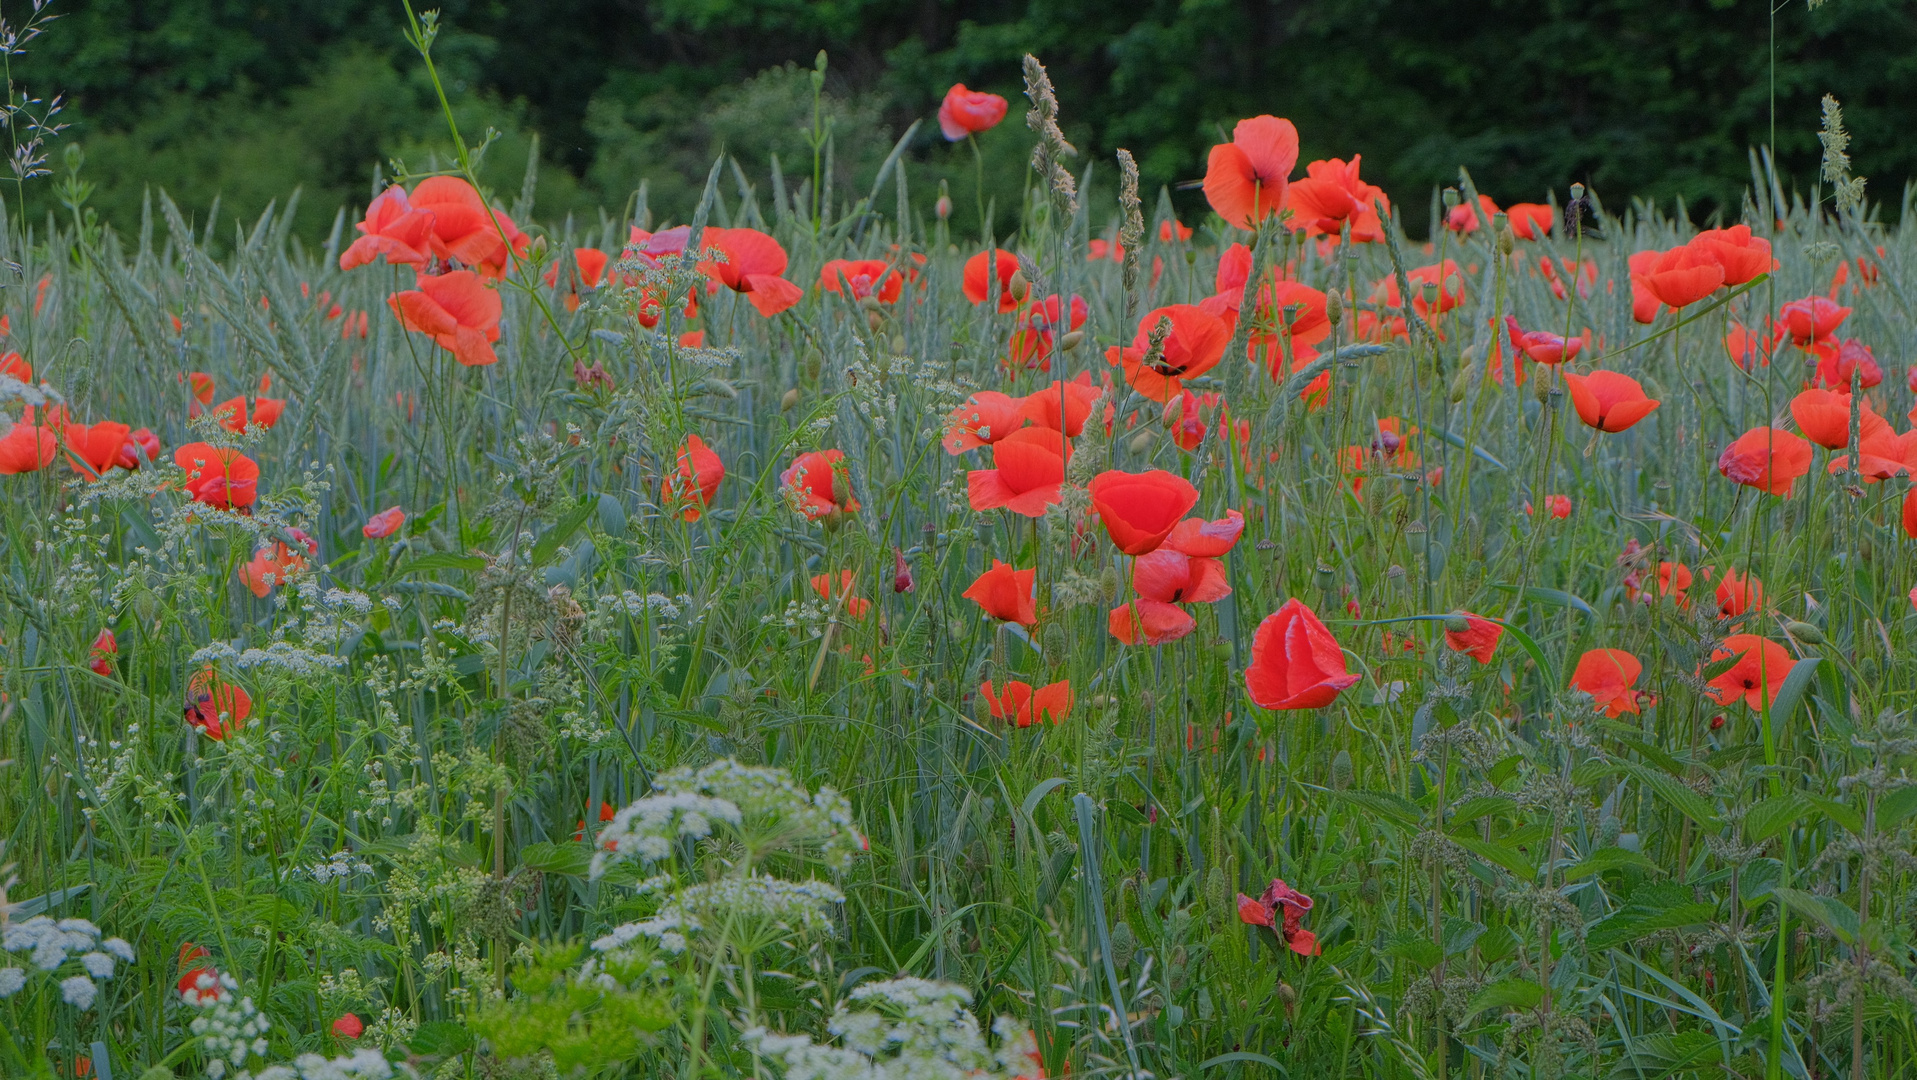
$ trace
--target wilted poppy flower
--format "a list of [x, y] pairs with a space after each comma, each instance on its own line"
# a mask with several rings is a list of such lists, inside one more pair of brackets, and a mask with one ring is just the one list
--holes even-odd
[[[1813, 388], [1802, 391], [1793, 398], [1790, 405], [1791, 416], [1804, 436], [1812, 442], [1829, 449], [1842, 449], [1849, 445], [1852, 398], [1848, 392]], [[1858, 402], [1860, 442], [1892, 432], [1889, 422], [1875, 413], [1866, 402]]]
[[1636, 657], [1626, 651], [1615, 649], [1596, 649], [1588, 651], [1581, 656], [1570, 679], [1570, 687], [1593, 696], [1593, 705], [1609, 717], [1616, 717], [1624, 713], [1639, 713], [1639, 693], [1633, 688], [1642, 671], [1642, 664]]
[[1127, 645], [1159, 645], [1184, 638], [1195, 630], [1196, 622], [1191, 613], [1173, 603], [1142, 598], [1113, 609], [1109, 612], [1108, 629], [1112, 636]]
[[222, 679], [212, 667], [206, 667], [195, 673], [189, 680], [184, 708], [185, 721], [216, 741], [222, 740], [250, 716], [253, 701], [245, 690]]
[[1024, 516], [1035, 518], [1044, 516], [1048, 507], [1060, 500], [1070, 446], [1062, 434], [1048, 427], [1026, 427], [993, 444], [994, 470], [971, 470], [967, 476], [969, 504], [974, 511], [1003, 508]]
[[499, 323], [503, 308], [499, 295], [472, 271], [462, 270], [435, 276], [419, 276], [416, 289], [394, 293], [387, 301], [405, 329], [430, 335], [438, 345], [452, 352], [458, 363], [467, 366], [486, 366], [499, 360], [491, 344], [500, 338]]
[[349, 1012], [343, 1014], [334, 1020], [331, 1026], [335, 1035], [347, 1039], [358, 1039], [363, 1031], [363, 1022], [354, 1014]]
[[844, 596], [844, 609], [852, 619], [863, 619], [873, 606], [870, 600], [858, 596], [853, 592], [855, 572], [848, 569], [834, 574], [827, 572], [812, 576], [809, 581], [812, 588], [823, 600], [831, 601], [840, 596]]
[[1242, 894], [1237, 895], [1239, 917], [1244, 924], [1270, 927], [1277, 931], [1290, 949], [1299, 955], [1312, 956], [1321, 955], [1321, 948], [1314, 934], [1302, 927], [1302, 918], [1315, 906], [1311, 898], [1289, 886], [1282, 880], [1274, 879], [1260, 897], [1255, 899]]
[[[581, 247], [574, 249], [572, 266], [568, 267], [564, 303], [569, 312], [577, 310], [580, 304], [580, 289], [597, 288], [604, 280], [609, 258], [608, 254], [597, 249]], [[558, 287], [561, 265], [556, 261], [547, 271], [543, 280], [548, 287]]]
[[820, 272], [820, 286], [826, 291], [841, 295], [845, 284], [850, 286], [852, 299], [857, 300], [870, 296], [885, 304], [894, 303], [900, 295], [903, 283], [903, 276], [886, 261], [877, 259], [857, 260], [834, 259], [827, 262]]
[[1773, 495], [1789, 496], [1796, 479], [1808, 473], [1812, 455], [1811, 446], [1807, 441], [1787, 431], [1761, 426], [1750, 430], [1727, 446], [1718, 459], [1718, 468], [1723, 475], [1736, 482]]
[[1116, 547], [1127, 555], [1142, 555], [1158, 548], [1198, 499], [1198, 490], [1180, 476], [1161, 470], [1152, 470], [1142, 473], [1107, 470], [1094, 477], [1088, 488], [1094, 508]]
[[829, 522], [836, 521], [841, 514], [857, 512], [861, 506], [851, 492], [849, 477], [842, 477], [844, 452], [834, 449], [800, 454], [781, 474], [782, 492], [795, 509], [810, 519], [824, 519]]
[[[182, 995], [204, 989], [211, 989], [217, 986], [217, 974], [214, 968], [200, 962], [209, 959], [206, 950], [192, 942], [182, 942], [178, 952], [177, 965], [182, 974], [178, 981], [178, 990]], [[202, 984], [203, 977], [212, 981]]]
[[110, 677], [112, 673], [111, 657], [118, 654], [117, 639], [110, 628], [103, 628], [92, 643], [90, 649], [89, 668], [100, 677]]
[[1359, 682], [1361, 676], [1347, 672], [1343, 651], [1330, 631], [1308, 606], [1294, 597], [1260, 623], [1254, 635], [1251, 661], [1244, 674], [1251, 699], [1263, 708], [1278, 710], [1319, 708], [1330, 704], [1343, 690]]
[[1506, 316], [1506, 325], [1512, 345], [1535, 363], [1552, 365], [1575, 358], [1585, 344], [1581, 338], [1568, 338], [1546, 331], [1523, 331], [1514, 316]]
[[362, 527], [362, 534], [369, 539], [380, 539], [389, 537], [395, 533], [403, 526], [406, 516], [402, 508], [396, 505], [372, 515]]
[[1389, 202], [1381, 188], [1363, 181], [1359, 177], [1361, 155], [1355, 154], [1349, 163], [1337, 158], [1307, 163], [1305, 178], [1288, 184], [1284, 205], [1293, 212], [1287, 225], [1294, 231], [1303, 230], [1307, 238], [1321, 235], [1339, 238], [1346, 223], [1350, 225], [1352, 242], [1377, 242], [1384, 238], [1376, 204], [1383, 203], [1389, 211]]
[[1028, 626], [1036, 624], [1036, 603], [1034, 593], [1036, 569], [1019, 570], [1000, 560], [994, 558], [992, 567], [981, 573], [962, 595], [976, 603], [992, 618]]
[[1080, 434], [1098, 399], [1105, 394], [1105, 390], [1092, 384], [1089, 372], [1081, 372], [1070, 381], [1055, 380], [1047, 386], [1036, 389], [1018, 401], [1021, 415], [1036, 424], [1075, 438]]
[[1720, 704], [1729, 705], [1741, 699], [1753, 710], [1761, 710], [1776, 699], [1793, 665], [1793, 658], [1783, 645], [1753, 634], [1735, 634], [1728, 637], [1713, 653], [1707, 666], [1713, 666], [1736, 656], [1736, 661], [1730, 668], [1709, 681], [1707, 693]]
[[1721, 266], [1724, 272], [1723, 284], [1729, 286], [1741, 285], [1771, 270], [1774, 265], [1768, 240], [1753, 235], [1749, 226], [1740, 224], [1729, 228], [1706, 230], [1692, 239], [1689, 245], [1707, 254]]
[[389, 187], [369, 204], [364, 219], [354, 226], [361, 234], [339, 257], [339, 269], [346, 270], [370, 263], [383, 256], [389, 264], [418, 264], [426, 262], [432, 253], [430, 241], [434, 227], [434, 213], [429, 209], [414, 208], [402, 186]]
[[1209, 204], [1230, 226], [1249, 230], [1284, 207], [1289, 174], [1296, 165], [1298, 153], [1298, 134], [1289, 120], [1263, 115], [1239, 121], [1233, 132], [1233, 142], [1212, 146], [1203, 187]]
[[1011, 288], [1011, 279], [1019, 269], [1016, 255], [1001, 248], [990, 253], [981, 252], [968, 259], [963, 269], [962, 290], [967, 299], [975, 305], [984, 304], [992, 287], [989, 280], [992, 275], [997, 277], [998, 309], [1001, 313], [1015, 310], [1025, 297], [1013, 296]]
[[704, 508], [708, 506], [725, 476], [725, 467], [720, 457], [698, 435], [688, 435], [678, 455], [676, 470], [662, 481], [660, 501], [669, 508], [678, 508], [683, 521], [692, 522], [700, 520]]
[[1001, 693], [995, 693], [993, 683], [987, 679], [979, 688], [992, 717], [1012, 722], [1016, 727], [1025, 728], [1048, 719], [1056, 725], [1070, 713], [1073, 701], [1069, 680], [1061, 680], [1034, 690], [1029, 684], [1021, 680], [1009, 680]]
[[895, 548], [895, 566], [893, 584], [894, 592], [900, 594], [911, 592], [915, 590], [915, 582], [908, 563], [902, 550]]
[[961, 141], [974, 134], [988, 130], [1002, 121], [1008, 110], [1008, 100], [998, 95], [968, 89], [961, 83], [952, 85], [942, 100], [937, 116], [941, 132], [948, 141]]
[[997, 391], [980, 391], [970, 396], [967, 403], [954, 410], [948, 418], [946, 434], [942, 444], [948, 454], [956, 455], [970, 449], [991, 445], [1007, 437], [1024, 425], [1027, 399], [1013, 397]]
[[1564, 378], [1577, 414], [1582, 422], [1601, 431], [1614, 433], [1626, 430], [1658, 408], [1661, 402], [1647, 397], [1637, 380], [1615, 372], [1599, 370], [1583, 376], [1566, 371]]
[[1680, 309], [1709, 295], [1725, 282], [1725, 270], [1712, 251], [1686, 244], [1660, 253], [1643, 275], [1644, 287], [1662, 303], [1675, 309]]
[[1661, 299], [1648, 285], [1648, 277], [1662, 253], [1647, 250], [1634, 253], [1628, 257], [1629, 279], [1632, 296], [1632, 312], [1634, 321], [1643, 324], [1652, 323], [1663, 305]]
[[1779, 312], [1778, 323], [1799, 348], [1807, 348], [1830, 337], [1852, 311], [1851, 307], [1840, 306], [1835, 301], [1822, 296], [1810, 296], [1785, 303]]
[[309, 555], [317, 555], [317, 543], [302, 530], [290, 528], [289, 532], [297, 542], [294, 546], [281, 541], [257, 549], [251, 560], [239, 568], [238, 577], [257, 598], [265, 598], [276, 586], [284, 584], [306, 568]]
[[513, 253], [523, 254], [531, 241], [504, 212], [487, 206], [477, 191], [462, 178], [438, 175], [421, 182], [410, 195], [410, 205], [416, 210], [431, 212], [433, 227], [428, 241], [434, 255], [472, 269], [489, 278], [502, 277]]
[[251, 506], [257, 497], [258, 464], [235, 449], [196, 442], [178, 447], [174, 453], [174, 462], [187, 473], [185, 487], [191, 499], [221, 509], [243, 509]]
[[1557, 214], [1550, 205], [1531, 203], [1515, 203], [1505, 209], [1511, 231], [1519, 238], [1527, 240], [1536, 240], [1551, 232], [1555, 225]]
[[1883, 379], [1883, 371], [1869, 346], [1854, 339], [1844, 339], [1818, 346], [1820, 359], [1817, 369], [1818, 381], [1824, 386], [1849, 392], [1854, 374], [1861, 388], [1868, 389], [1879, 385]]
[[57, 452], [57, 441], [51, 428], [33, 424], [33, 410], [29, 406], [20, 421], [13, 424], [0, 437], [0, 475], [12, 475], [36, 471], [52, 462]]
[[741, 294], [764, 316], [770, 318], [790, 308], [804, 296], [803, 289], [782, 277], [788, 262], [787, 252], [773, 237], [754, 229], [707, 227], [702, 235], [702, 248], [722, 253], [725, 261], [703, 261], [697, 264], [699, 273]]
[[[1222, 320], [1193, 305], [1176, 304], [1152, 310], [1141, 320], [1132, 345], [1123, 348], [1111, 347], [1106, 352], [1108, 361], [1122, 368], [1128, 383], [1144, 397], [1162, 403], [1183, 389], [1183, 380], [1204, 374], [1218, 363], [1230, 339], [1230, 331]], [[1170, 328], [1157, 359], [1149, 358], [1151, 335], [1162, 319], [1169, 321]]]
[[1739, 575], [1734, 568], [1726, 568], [1715, 591], [1715, 595], [1721, 615], [1728, 618], [1741, 616], [1763, 604], [1763, 591], [1761, 582], [1752, 574]]
[[[1456, 612], [1445, 621], [1444, 638], [1447, 647], [1454, 651], [1468, 655], [1481, 664], [1489, 664], [1505, 629], [1501, 624], [1469, 612]], [[1453, 629], [1460, 623], [1462, 628]]]

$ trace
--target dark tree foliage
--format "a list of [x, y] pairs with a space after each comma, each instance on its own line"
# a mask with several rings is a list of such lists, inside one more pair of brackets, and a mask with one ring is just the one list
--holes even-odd
[[[1015, 99], [993, 164], [1017, 162], [1019, 57], [1030, 50], [1047, 62], [1063, 103], [1067, 133], [1088, 153], [1133, 148], [1150, 184], [1173, 184], [1201, 176], [1205, 149], [1240, 116], [1272, 111], [1298, 124], [1306, 158], [1364, 153], [1365, 172], [1421, 221], [1429, 191], [1468, 167], [1480, 189], [1503, 201], [1536, 200], [1579, 179], [1617, 206], [1632, 197], [1684, 203], [1694, 216], [1737, 211], [1756, 145], [1777, 144], [1785, 173], [1807, 190], [1816, 170], [1817, 99], [1828, 91], [1844, 101], [1856, 166], [1895, 213], [1899, 186], [1917, 167], [1917, 12], [1902, 0], [1830, 0], [1815, 10], [1796, 0], [1773, 12], [1762, 0], [1047, 0], [447, 0], [439, 56], [468, 123], [502, 129], [500, 185], [515, 184], [534, 131], [550, 167], [541, 188], [543, 212], [620, 204], [644, 170], [695, 175], [655, 179], [662, 211], [705, 171], [697, 162], [737, 129], [710, 122], [717, 95], [758, 71], [830, 52], [833, 93], [855, 118], [895, 132], [930, 112], [954, 80]], [[190, 204], [222, 196], [249, 206], [272, 196], [271, 185], [303, 182], [327, 218], [335, 201], [362, 198], [372, 165], [390, 155], [443, 153], [446, 137], [429, 92], [399, 33], [405, 17], [399, 0], [270, 3], [259, 0], [93, 0], [73, 7], [14, 69], [17, 81], [35, 94], [66, 93], [109, 217], [136, 208], [142, 186], [163, 185]], [[916, 150], [919, 161], [970, 177], [931, 133]]]

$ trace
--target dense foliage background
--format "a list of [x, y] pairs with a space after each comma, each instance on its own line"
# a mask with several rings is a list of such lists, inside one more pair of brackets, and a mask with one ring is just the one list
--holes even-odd
[[[1774, 31], [1776, 135], [1786, 173], [1808, 188], [1815, 173], [1818, 96], [1833, 92], [1847, 107], [1858, 168], [1895, 215], [1899, 185], [1917, 166], [1917, 11], [1900, 0], [1786, 2], [1772, 19], [1768, 0], [1174, 0], [1116, 4], [1091, 0], [830, 0], [444, 0], [441, 46], [466, 130], [499, 129], [484, 175], [504, 190], [517, 190], [536, 133], [542, 162], [538, 216], [622, 206], [644, 177], [654, 213], [684, 220], [717, 145], [733, 147], [757, 182], [775, 151], [788, 169], [811, 154], [798, 129], [809, 120], [809, 95], [791, 92], [819, 49], [829, 50], [832, 106], [841, 129], [905, 131], [956, 80], [1018, 100], [1018, 58], [1027, 50], [1044, 57], [1059, 87], [1067, 133], [1088, 153], [1134, 148], [1151, 187], [1200, 177], [1205, 148], [1239, 117], [1270, 111], [1297, 121], [1305, 159], [1364, 152], [1366, 173], [1409, 209], [1418, 229], [1433, 185], [1454, 181], [1460, 163], [1499, 201], [1536, 200], [1581, 179], [1611, 201], [1681, 199], [1697, 219], [1737, 202], [1750, 177], [1748, 148], [1771, 143], [1771, 68]], [[365, 201], [375, 165], [397, 157], [419, 170], [445, 151], [445, 125], [402, 41], [400, 0], [292, 4], [236, 0], [99, 0], [74, 5], [12, 72], [35, 95], [64, 94], [99, 210], [120, 225], [137, 221], [143, 190], [158, 185], [203, 215], [219, 195], [224, 216], [248, 217], [303, 184], [302, 229], [322, 232], [340, 203]], [[929, 205], [941, 176], [970, 187], [973, 161], [965, 147], [947, 147], [928, 122], [915, 139], [916, 198]], [[1029, 134], [1014, 122], [988, 134], [983, 149], [1002, 207], [1015, 206]], [[835, 163], [848, 181], [875, 171], [886, 140], [866, 138]], [[956, 225], [975, 216], [961, 198]], [[1175, 196], [1196, 213], [1196, 192]]]

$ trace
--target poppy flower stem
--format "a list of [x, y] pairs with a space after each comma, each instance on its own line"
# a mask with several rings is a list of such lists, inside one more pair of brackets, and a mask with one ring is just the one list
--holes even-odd
[[990, 237], [992, 223], [987, 215], [983, 190], [983, 167], [982, 154], [974, 133], [967, 133], [967, 140], [975, 160], [975, 195], [981, 240], [987, 251], [993, 250], [993, 242]]

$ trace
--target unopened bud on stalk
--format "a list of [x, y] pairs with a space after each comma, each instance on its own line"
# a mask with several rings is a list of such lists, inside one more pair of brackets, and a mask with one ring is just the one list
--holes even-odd
[[1061, 340], [1061, 346], [1064, 351], [1073, 351], [1084, 341], [1084, 331], [1071, 331], [1063, 336]]
[[1008, 281], [1007, 286], [1007, 291], [1015, 300], [1023, 301], [1030, 291], [1030, 283], [1024, 274], [1022, 268], [1015, 271]]
[[1453, 633], [1467, 633], [1470, 628], [1469, 620], [1464, 614], [1453, 612], [1445, 618], [1444, 625], [1446, 631]]
[[899, 334], [894, 334], [889, 342], [891, 354], [898, 355], [904, 355], [907, 347], [906, 341], [903, 335]]
[[941, 194], [935, 203], [935, 213], [937, 218], [942, 221], [949, 219], [953, 206], [951, 198], [947, 195]]
[[1153, 440], [1153, 432], [1149, 429], [1138, 432], [1132, 439], [1129, 444], [1130, 451], [1135, 454], [1143, 454], [1149, 451]]
[[872, 331], [876, 332], [882, 329], [885, 320], [883, 314], [877, 310], [867, 310], [867, 321], [869, 326]]
[[881, 303], [877, 297], [869, 294], [858, 299], [859, 306], [869, 311], [877, 311], [881, 309]]
[[1470, 385], [1475, 381], [1482, 378], [1483, 369], [1482, 365], [1474, 362], [1460, 368], [1450, 384], [1450, 400], [1454, 403], [1462, 402], [1468, 394]]
[[781, 412], [789, 411], [800, 402], [800, 391], [796, 386], [787, 390], [781, 398]]
[[1353, 762], [1349, 751], [1341, 749], [1334, 757], [1331, 763], [1330, 774], [1330, 786], [1335, 790], [1343, 790], [1349, 787], [1353, 774]]
[[1785, 629], [1788, 634], [1800, 642], [1813, 645], [1824, 644], [1827, 639], [1822, 630], [1813, 624], [1797, 621], [1791, 621], [1786, 624]]
[[1327, 293], [1325, 311], [1330, 324], [1335, 328], [1342, 322], [1344, 315], [1344, 302], [1341, 293], [1334, 290]]
[[1048, 624], [1042, 634], [1042, 642], [1047, 660], [1054, 665], [1063, 663], [1069, 647], [1068, 638], [1063, 626], [1056, 621]]

